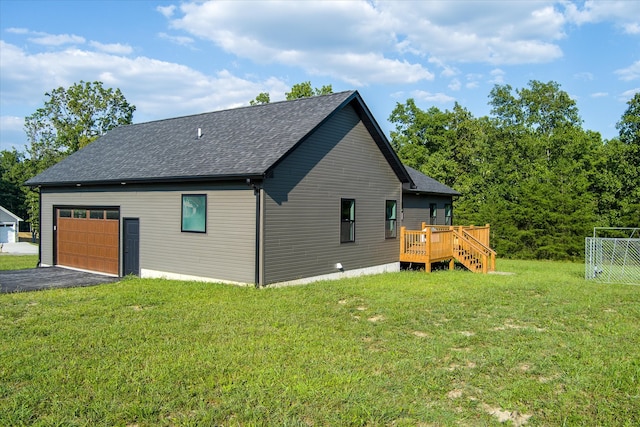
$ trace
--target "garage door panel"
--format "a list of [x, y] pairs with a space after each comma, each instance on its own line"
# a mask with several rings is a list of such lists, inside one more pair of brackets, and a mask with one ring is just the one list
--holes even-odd
[[[60, 208], [56, 213], [57, 223], [56, 263], [60, 265], [113, 274], [118, 274], [119, 244], [119, 219], [106, 219], [104, 213], [100, 214], [99, 210], [90, 210], [90, 214], [86, 214], [87, 208], [72, 210], [77, 218], [59, 217]], [[81, 213], [77, 216], [75, 212]]]

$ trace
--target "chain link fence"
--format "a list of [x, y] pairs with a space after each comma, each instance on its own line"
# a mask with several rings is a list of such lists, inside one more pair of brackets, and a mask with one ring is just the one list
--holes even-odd
[[593, 237], [585, 238], [585, 279], [592, 280], [604, 283], [640, 284], [640, 228], [595, 228]]

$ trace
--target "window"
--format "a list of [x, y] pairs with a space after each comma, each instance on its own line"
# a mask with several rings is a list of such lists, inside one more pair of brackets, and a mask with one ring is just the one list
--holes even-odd
[[340, 239], [341, 243], [350, 242], [355, 242], [355, 199], [341, 199], [341, 220]]
[[430, 225], [434, 225], [437, 224], [437, 206], [434, 202], [433, 204], [430, 204]]
[[59, 217], [62, 218], [71, 218], [72, 216], [72, 211], [69, 209], [59, 209]]
[[445, 224], [448, 225], [452, 225], [452, 205], [450, 204], [445, 204]]
[[385, 238], [397, 238], [397, 202], [394, 200], [386, 200], [385, 217]]
[[73, 218], [85, 218], [87, 217], [87, 213], [86, 209], [74, 209], [73, 212]]
[[199, 194], [189, 195], [182, 194], [182, 218], [181, 231], [186, 232], [206, 233], [206, 195]]
[[104, 219], [104, 210], [95, 210], [93, 209], [89, 211], [89, 218], [92, 219]]
[[106, 219], [109, 220], [119, 220], [119, 211], [117, 210], [106, 210]]

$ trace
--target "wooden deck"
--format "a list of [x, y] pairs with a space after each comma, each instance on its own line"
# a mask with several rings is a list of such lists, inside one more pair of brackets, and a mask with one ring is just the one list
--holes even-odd
[[431, 272], [431, 263], [445, 261], [449, 261], [449, 268], [453, 269], [455, 262], [459, 262], [472, 272], [485, 273], [495, 270], [495, 264], [496, 252], [490, 248], [490, 228], [489, 224], [482, 227], [466, 226], [449, 226], [427, 225], [423, 222], [421, 230], [407, 230], [406, 227], [401, 227], [400, 245], [400, 262], [421, 263], [425, 265], [425, 272]]

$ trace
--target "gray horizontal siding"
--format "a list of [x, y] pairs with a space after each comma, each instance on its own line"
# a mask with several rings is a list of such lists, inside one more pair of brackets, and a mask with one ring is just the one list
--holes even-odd
[[[273, 283], [337, 272], [334, 265], [339, 262], [348, 270], [397, 262], [399, 257], [399, 239], [385, 239], [385, 200], [396, 200], [401, 207], [401, 183], [353, 109], [347, 106], [302, 144], [275, 169], [273, 178], [265, 180], [264, 233], [265, 284]], [[340, 198], [356, 199], [356, 241], [352, 243], [340, 243]]]
[[[202, 185], [180, 187], [173, 186], [169, 191], [157, 186], [150, 191], [143, 191], [144, 187], [104, 191], [88, 190], [50, 192], [44, 190], [42, 200], [42, 263], [53, 264], [53, 205], [120, 206], [120, 217], [140, 218], [140, 265], [141, 269], [248, 283], [253, 283], [255, 279], [255, 197], [252, 189], [246, 186]], [[181, 231], [181, 194], [207, 194], [207, 233], [189, 233]], [[119, 257], [122, 264], [122, 237]]]
[[437, 211], [436, 225], [445, 225], [445, 204], [452, 204], [452, 197], [442, 196], [420, 195], [409, 193], [403, 194], [403, 219], [402, 223], [408, 230], [420, 230], [422, 222], [430, 223], [430, 204], [436, 203]]

